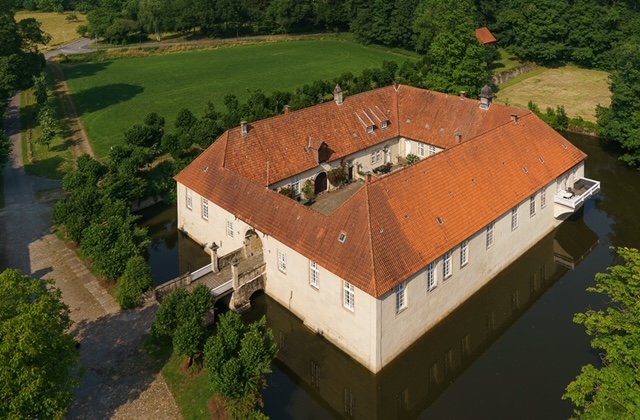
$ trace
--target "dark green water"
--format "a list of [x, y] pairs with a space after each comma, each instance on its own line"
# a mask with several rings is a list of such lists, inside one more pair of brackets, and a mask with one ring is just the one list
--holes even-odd
[[[604, 270], [615, 261], [610, 246], [640, 247], [640, 224], [637, 210], [640, 206], [640, 172], [626, 168], [594, 138], [568, 134], [567, 138], [588, 154], [586, 176], [601, 181], [601, 191], [598, 197], [587, 202], [584, 209], [547, 236], [456, 311], [377, 375], [371, 374], [321, 337], [312, 334], [282, 307], [264, 295], [258, 296], [246, 318], [251, 319], [266, 314], [280, 349], [264, 398], [264, 411], [274, 419], [323, 419], [327, 418], [384, 419], [426, 418], [443, 419], [564, 419], [571, 415], [571, 405], [560, 399], [566, 386], [586, 363], [598, 363], [598, 358], [582, 328], [572, 323], [573, 313], [605, 305], [601, 297], [585, 291], [591, 285], [595, 274]], [[169, 208], [147, 223], [155, 239], [149, 251], [153, 272], [159, 274], [158, 282], [164, 281], [185, 268], [207, 264], [207, 258], [196, 245], [177, 234], [174, 211]]]

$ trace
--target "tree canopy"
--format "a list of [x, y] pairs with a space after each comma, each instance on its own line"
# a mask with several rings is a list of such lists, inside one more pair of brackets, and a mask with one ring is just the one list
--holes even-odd
[[0, 418], [63, 418], [68, 406], [73, 398], [73, 390], [79, 383], [79, 354], [74, 340], [67, 331], [71, 324], [68, 307], [61, 301], [61, 292], [46, 281], [24, 276], [17, 270], [10, 269], [0, 273]]
[[261, 405], [261, 394], [266, 384], [264, 376], [271, 372], [271, 364], [277, 353], [277, 350], [271, 330], [267, 326], [265, 317], [247, 326], [242, 321], [239, 315], [234, 312], [229, 312], [220, 316], [217, 325], [217, 332], [208, 339], [205, 348], [205, 365], [208, 371], [211, 386], [214, 393], [227, 399], [229, 409], [233, 418], [250, 418]]
[[574, 322], [584, 326], [588, 335], [592, 337], [591, 346], [602, 354], [600, 366], [586, 365], [576, 379], [568, 385], [566, 393], [563, 398], [571, 400], [575, 407], [574, 415], [583, 419], [617, 418], [640, 418], [640, 253], [637, 249], [627, 248], [618, 248], [617, 252], [624, 262], [609, 268], [607, 272], [596, 274], [596, 286], [587, 290], [605, 295], [608, 303], [604, 310], [589, 310], [575, 315]]

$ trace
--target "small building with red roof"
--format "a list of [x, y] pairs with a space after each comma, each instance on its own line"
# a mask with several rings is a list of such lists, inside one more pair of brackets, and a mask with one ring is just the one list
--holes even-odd
[[177, 176], [178, 227], [196, 241], [222, 255], [262, 254], [264, 291], [310, 327], [373, 372], [377, 372], [559, 224], [599, 190], [599, 182], [583, 177], [586, 155], [528, 110], [493, 103], [492, 91], [487, 85], [478, 100], [396, 84], [348, 97], [337, 85], [333, 101], [229, 129]]
[[479, 42], [484, 45], [492, 45], [494, 44], [498, 41], [495, 37], [487, 27], [482, 27], [475, 30], [475, 35]]

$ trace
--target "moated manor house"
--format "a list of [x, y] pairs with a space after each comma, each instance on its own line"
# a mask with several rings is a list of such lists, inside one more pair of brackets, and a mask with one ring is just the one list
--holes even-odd
[[[264, 257], [264, 292], [300, 318], [312, 330], [322, 335], [371, 371], [377, 372], [576, 210], [599, 189], [599, 182], [584, 178], [584, 154], [528, 110], [493, 104], [491, 89], [484, 87], [480, 101], [423, 90], [401, 84], [346, 97], [337, 85], [333, 101], [230, 129], [177, 176], [178, 227], [193, 239], [221, 256], [241, 250]], [[279, 193], [285, 188], [290, 196]]]

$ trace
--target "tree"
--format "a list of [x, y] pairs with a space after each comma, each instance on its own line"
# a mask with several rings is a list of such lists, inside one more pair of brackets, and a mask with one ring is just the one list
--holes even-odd
[[178, 288], [171, 292], [163, 299], [157, 312], [152, 327], [152, 333], [155, 338], [172, 338], [174, 333], [178, 325], [178, 318], [177, 309], [180, 305], [188, 296], [188, 292], [182, 288]]
[[233, 418], [250, 418], [261, 404], [261, 394], [266, 384], [264, 376], [271, 372], [271, 364], [276, 355], [277, 351], [272, 332], [266, 325], [266, 318], [264, 317], [248, 326], [244, 325], [238, 314], [234, 312], [229, 312], [220, 316], [217, 327], [217, 332], [207, 340], [205, 347], [205, 365], [208, 371], [211, 386], [214, 393], [226, 399], [230, 413]]
[[33, 19], [25, 19], [19, 23], [15, 21], [14, 15], [15, 9], [13, 0], [0, 0], [0, 115], [4, 115], [7, 99], [18, 90], [28, 88], [31, 84], [34, 76], [40, 73], [45, 64], [44, 57], [37, 51], [37, 44], [46, 42], [47, 38], [40, 29], [38, 23]]
[[[136, 217], [127, 212], [120, 211], [119, 214], [112, 214], [97, 218], [91, 222], [87, 228], [83, 230], [80, 245], [83, 254], [93, 259], [92, 269], [110, 279], [116, 279], [124, 273], [127, 263], [131, 257], [141, 254], [148, 243], [147, 233], [146, 229], [135, 226]], [[118, 202], [103, 201], [104, 210], [109, 211], [111, 207], [128, 208], [121, 203], [118, 207]]]
[[172, 339], [174, 349], [177, 354], [188, 357], [188, 365], [191, 366], [195, 358], [202, 353], [206, 337], [206, 324], [209, 314], [213, 307], [215, 300], [209, 289], [204, 285], [199, 285], [190, 293], [183, 289], [176, 289], [164, 298], [159, 308], [152, 326], [152, 333], [157, 338]]
[[58, 121], [55, 116], [52, 108], [46, 104], [38, 111], [38, 121], [41, 129], [41, 133], [37, 140], [36, 139], [37, 143], [47, 146], [48, 149], [51, 143], [57, 134], [58, 128]]
[[123, 309], [130, 309], [141, 305], [143, 298], [142, 293], [152, 287], [152, 277], [150, 269], [148, 265], [142, 256], [133, 256], [127, 263], [123, 274], [118, 283], [117, 290], [117, 298], [118, 302]]
[[473, 34], [465, 32], [456, 33], [448, 32], [441, 32], [434, 39], [424, 60], [426, 66], [424, 80], [427, 88], [447, 93], [457, 93], [465, 90], [469, 95], [476, 96], [480, 93], [481, 88], [490, 81], [490, 72], [486, 61], [487, 57], [484, 47], [480, 45]]
[[2, 171], [7, 162], [12, 148], [10, 139], [5, 134], [1, 129], [0, 131], [0, 171]]
[[419, 52], [426, 53], [438, 35], [445, 33], [467, 33], [473, 35], [474, 31], [478, 26], [476, 10], [474, 3], [470, 0], [457, 1], [437, 0], [424, 0], [415, 11], [415, 18], [413, 21], [413, 29], [416, 35], [416, 48]]
[[173, 17], [172, 2], [168, 0], [140, 0], [138, 7], [138, 18], [141, 23], [144, 30], [155, 35], [157, 41], [161, 41], [161, 33], [166, 32], [172, 29], [172, 19]]
[[640, 253], [637, 249], [627, 248], [618, 248], [617, 252], [624, 263], [610, 267], [606, 273], [596, 274], [596, 286], [587, 290], [605, 295], [610, 303], [605, 310], [590, 310], [575, 315], [574, 322], [584, 326], [588, 335], [592, 336], [591, 346], [601, 352], [601, 365], [597, 367], [590, 364], [583, 367], [577, 378], [568, 385], [566, 394], [562, 398], [571, 400], [575, 407], [574, 415], [581, 418], [640, 418]]
[[611, 84], [612, 98], [610, 107], [606, 108], [602, 107], [597, 108], [598, 123], [601, 128], [601, 135], [605, 140], [616, 143], [622, 148], [623, 152], [621, 159], [630, 166], [640, 166], [640, 103], [638, 99], [640, 95], [640, 42], [626, 44], [620, 47], [616, 71], [611, 75]]
[[24, 276], [17, 270], [9, 269], [0, 274], [0, 418], [63, 418], [69, 404], [73, 399], [73, 390], [79, 383], [79, 354], [73, 338], [67, 331], [71, 324], [68, 307], [61, 301], [61, 293], [49, 282]]

